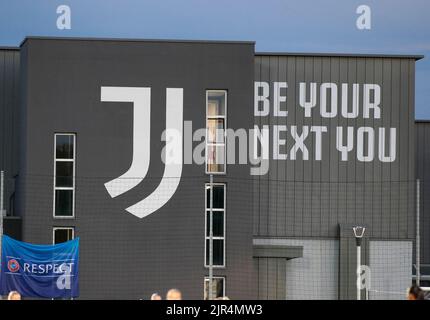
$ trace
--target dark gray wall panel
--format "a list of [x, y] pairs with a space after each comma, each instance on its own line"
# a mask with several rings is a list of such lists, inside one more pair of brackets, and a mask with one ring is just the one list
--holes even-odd
[[[153, 291], [165, 292], [171, 287], [179, 287], [186, 299], [201, 299], [203, 295], [203, 278], [209, 272], [204, 267], [204, 183], [210, 181], [203, 166], [184, 164], [180, 186], [170, 201], [157, 212], [141, 220], [127, 213], [124, 209], [152, 192], [159, 183], [164, 169], [160, 157], [162, 146], [160, 136], [165, 127], [165, 91], [167, 87], [184, 88], [184, 121], [192, 120], [194, 129], [205, 127], [205, 89], [228, 89], [228, 127], [250, 129], [253, 124], [252, 113], [237, 110], [248, 110], [253, 103], [253, 72], [254, 62], [253, 43], [109, 41], [27, 39], [23, 46], [25, 69], [24, 95], [25, 127], [23, 159], [20, 169], [23, 174], [20, 178], [20, 211], [23, 216], [23, 239], [35, 243], [52, 243], [52, 226], [75, 226], [76, 235], [81, 237], [81, 298], [148, 298]], [[226, 268], [217, 269], [214, 274], [226, 277], [226, 293], [233, 298], [255, 298], [254, 275], [252, 260], [252, 202], [248, 201], [252, 186], [249, 182], [249, 167], [245, 165], [232, 165], [227, 168], [228, 175], [215, 177], [215, 182], [227, 183], [226, 244]], [[151, 155], [149, 172], [143, 183], [129, 192], [114, 199], [107, 194], [103, 184], [126, 170], [130, 166], [132, 150], [132, 109], [130, 103], [100, 102], [100, 86], [151, 87]], [[73, 132], [77, 133], [76, 192], [76, 219], [68, 220], [52, 219], [53, 167], [54, 132]]]
[[286, 259], [280, 258], [255, 258], [254, 263], [256, 267], [258, 279], [258, 299], [265, 300], [286, 300]]
[[420, 181], [420, 231], [421, 243], [420, 241], [421, 248], [420, 252], [421, 256], [421, 263], [426, 264], [430, 264], [430, 198], [428, 195], [430, 191], [430, 122], [416, 122], [416, 173], [417, 177]]
[[19, 58], [20, 54], [18, 50], [10, 49], [0, 49], [0, 169], [5, 172], [5, 182], [4, 204], [7, 215], [14, 214], [14, 206], [13, 208], [15, 185], [15, 177], [18, 173], [18, 151], [19, 143], [18, 136], [19, 114]]
[[[413, 85], [414, 59], [387, 57], [330, 57], [257, 55], [255, 61], [255, 81], [267, 81], [270, 86], [270, 115], [253, 119], [256, 124], [286, 124], [288, 130], [295, 124], [300, 134], [303, 126], [323, 126], [328, 127], [322, 138], [322, 161], [314, 160], [316, 140], [315, 135], [310, 132], [305, 142], [309, 152], [310, 161], [303, 160], [302, 153], [298, 152], [296, 160], [274, 160], [271, 156], [269, 174], [254, 179], [260, 182], [259, 192], [254, 194], [254, 202], [258, 202], [260, 209], [255, 220], [254, 232], [256, 236], [287, 237], [338, 237], [337, 227], [339, 223], [364, 223], [375, 226], [370, 230], [372, 237], [409, 239], [413, 237], [413, 199], [415, 174], [411, 170], [414, 166], [413, 146], [410, 142], [414, 136]], [[338, 112], [335, 118], [324, 118], [320, 116], [319, 86], [324, 82], [336, 83], [338, 88]], [[374, 129], [374, 160], [369, 162], [358, 161], [356, 156], [357, 146], [357, 130], [361, 127], [369, 127]], [[381, 88], [381, 118], [375, 118], [373, 109], [370, 110], [370, 118], [363, 118], [363, 84], [378, 84]], [[350, 109], [352, 102], [352, 85], [357, 82], [360, 86], [359, 103], [359, 116], [355, 118], [344, 118], [341, 114], [341, 101], [342, 82], [349, 85], [348, 100]], [[317, 106], [312, 109], [312, 118], [305, 117], [303, 108], [299, 106], [299, 82], [317, 83]], [[344, 137], [348, 126], [354, 127], [354, 148], [348, 155], [348, 161], [342, 161], [336, 146], [336, 126], [344, 127]], [[378, 158], [379, 128], [386, 128], [385, 150], [387, 155], [391, 127], [396, 128], [396, 159], [392, 162], [381, 162]], [[281, 105], [288, 110], [288, 117], [274, 117], [273, 112], [273, 84], [276, 80], [288, 82], [287, 102]], [[289, 152], [294, 142], [288, 131], [285, 151]], [[270, 144], [270, 156], [274, 150]], [[274, 133], [271, 129], [271, 142]], [[285, 191], [292, 194], [285, 196]], [[369, 143], [364, 142], [365, 149]]]
[[21, 217], [10, 216], [6, 216], [3, 221], [4, 225], [3, 233], [8, 236], [12, 238], [17, 240], [21, 240], [22, 236], [22, 221]]

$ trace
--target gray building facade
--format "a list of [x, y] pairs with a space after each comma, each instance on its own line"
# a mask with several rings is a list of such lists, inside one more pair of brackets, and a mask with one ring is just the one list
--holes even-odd
[[[284, 243], [301, 239], [311, 239], [319, 250], [310, 253], [317, 260], [309, 260], [307, 273], [302, 270], [304, 279], [312, 279], [313, 286], [305, 286], [297, 291], [300, 298], [303, 294], [314, 297], [319, 289], [322, 293], [316, 297], [350, 299], [356, 297], [355, 276], [356, 272], [355, 241], [352, 229], [354, 225], [366, 226], [363, 260], [372, 268], [372, 241], [388, 240], [399, 247], [399, 253], [405, 242], [413, 242], [415, 233], [415, 152], [414, 85], [416, 57], [324, 55], [303, 55], [267, 53], [257, 54], [255, 59], [256, 99], [255, 123], [262, 128], [266, 126], [272, 135], [271, 141], [279, 141], [270, 146], [270, 156], [267, 173], [254, 182], [254, 237], [261, 240], [275, 239]], [[401, 266], [402, 273], [391, 271], [394, 267], [390, 262], [383, 266], [393, 278], [402, 277], [402, 286], [410, 280], [411, 262], [406, 262]], [[322, 259], [331, 260], [329, 273], [324, 274], [321, 268]], [[337, 289], [333, 289], [333, 281], [326, 281], [337, 268]], [[276, 282], [277, 276], [263, 269], [259, 277], [274, 277]], [[404, 291], [401, 286], [397, 286], [395, 298], [401, 298]], [[302, 260], [309, 259], [304, 249]], [[412, 256], [412, 246], [410, 251], [404, 253]], [[333, 251], [333, 247], [340, 248], [337, 252]], [[375, 276], [374, 283], [379, 281]]]
[[[205, 156], [232, 152], [238, 160], [243, 150], [224, 136], [219, 140], [196, 135], [194, 130], [215, 128], [251, 131], [257, 136], [248, 135], [250, 145], [257, 146], [253, 161], [225, 165], [214, 174], [214, 203], [216, 268], [213, 275], [222, 281], [215, 291], [235, 299], [356, 299], [356, 249], [352, 226], [366, 225], [362, 261], [373, 270], [371, 299], [401, 299], [400, 294], [384, 295], [380, 291], [402, 292], [412, 279], [412, 259], [415, 237], [415, 188], [416, 170], [414, 102], [415, 62], [420, 56], [347, 55], [255, 53], [253, 42], [75, 39], [28, 37], [18, 50], [2, 50], [4, 82], [0, 87], [10, 95], [2, 110], [10, 121], [3, 122], [2, 162], [9, 183], [7, 212], [19, 227], [22, 241], [34, 243], [56, 242], [57, 230], [71, 230], [67, 237], [80, 237], [80, 297], [86, 299], [146, 299], [154, 292], [164, 293], [171, 287], [181, 288], [185, 299], [203, 299], [205, 292], [205, 279], [208, 275], [208, 182], [212, 167], [193, 160], [186, 150]], [[175, 103], [168, 95], [179, 91], [182, 103], [183, 143], [180, 176], [166, 176], [167, 167], [161, 157], [166, 144], [162, 137]], [[141, 219], [129, 209], [141, 199], [150, 198], [155, 189], [159, 191], [155, 204], [167, 197], [168, 201]], [[140, 176], [125, 176], [109, 191], [108, 182], [135, 168], [135, 158], [142, 164], [148, 162], [148, 171]], [[104, 96], [112, 88], [127, 88], [136, 93], [136, 98]], [[147, 157], [138, 150], [148, 140]], [[154, 204], [148, 202], [144, 212]]]
[[[428, 194], [430, 186], [429, 177], [430, 179], [430, 153], [429, 149], [430, 137], [430, 122], [425, 120], [417, 120], [416, 125], [416, 176], [419, 181], [420, 188], [419, 192], [420, 220], [419, 230], [420, 230], [419, 236], [421, 240], [419, 250], [418, 248], [419, 260], [421, 263], [421, 279], [420, 283], [427, 287], [430, 287], [430, 206]], [[414, 270], [415, 277], [417, 273], [415, 269]], [[415, 256], [418, 253], [414, 252]]]

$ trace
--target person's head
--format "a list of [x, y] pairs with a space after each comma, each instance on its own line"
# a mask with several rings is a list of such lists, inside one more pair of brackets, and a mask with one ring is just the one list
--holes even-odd
[[408, 300], [421, 300], [423, 295], [423, 291], [420, 287], [415, 284], [408, 289]]
[[19, 292], [15, 291], [11, 291], [8, 296], [8, 300], [21, 300], [21, 296]]
[[182, 296], [181, 292], [177, 289], [171, 289], [167, 292], [166, 299], [169, 300], [182, 300]]
[[153, 293], [151, 296], [151, 299], [149, 300], [162, 300], [161, 296], [157, 293]]

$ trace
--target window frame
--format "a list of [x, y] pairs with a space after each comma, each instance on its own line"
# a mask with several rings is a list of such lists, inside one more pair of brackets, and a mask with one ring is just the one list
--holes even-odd
[[[205, 173], [207, 174], [222, 175], [226, 175], [227, 171], [227, 144], [226, 135], [227, 125], [228, 95], [228, 91], [224, 89], [206, 89], [206, 103], [205, 107], [206, 115], [206, 119], [205, 142]], [[224, 147], [224, 158], [223, 171], [216, 172], [212, 172], [208, 170], [208, 146], [217, 147]], [[219, 93], [225, 93], [225, 110], [223, 116], [208, 116], [208, 97], [210, 92]], [[224, 121], [224, 143], [208, 143], [208, 124], [209, 120], [217, 120], [222, 118]]]
[[[213, 236], [213, 240], [223, 240], [223, 265], [213, 265], [213, 268], [226, 268], [226, 187], [227, 189], [226, 183], [222, 183], [216, 182], [218, 183], [213, 183], [213, 186], [223, 186], [224, 190], [223, 201], [224, 205], [223, 209], [217, 208], [212, 209], [213, 212], [223, 212], [223, 237]], [[209, 265], [206, 262], [206, 256], [209, 249], [206, 244], [210, 239], [206, 232], [208, 226], [207, 215], [208, 211], [210, 214], [210, 208], [207, 208], [207, 188], [210, 187], [210, 183], [205, 183], [205, 205], [204, 217], [205, 221], [204, 232], [204, 267], [209, 269]]]
[[[223, 281], [223, 295], [221, 296], [225, 297], [226, 295], [226, 277], [224, 276], [213, 276], [213, 279], [222, 279]], [[204, 276], [203, 296], [204, 302], [205, 300], [206, 302], [205, 297], [206, 290], [205, 289], [206, 283], [207, 281], [209, 286], [209, 276]]]
[[75, 227], [53, 227], [52, 236], [52, 243], [53, 245], [57, 244], [55, 242], [55, 232], [58, 230], [67, 230], [71, 229], [72, 231], [72, 238], [71, 240], [75, 239]]
[[[53, 188], [53, 204], [52, 213], [54, 219], [75, 219], [75, 205], [76, 177], [76, 133], [70, 132], [56, 132], [54, 135], [54, 165]], [[72, 190], [72, 216], [66, 216], [56, 215], [56, 190]], [[56, 173], [56, 168], [57, 162], [72, 162], [73, 166], [72, 187], [56, 187], [56, 181], [57, 176]], [[63, 136], [61, 135], [72, 136], [73, 138], [73, 159], [59, 158], [57, 159], [56, 149], [57, 141], [57, 136]]]

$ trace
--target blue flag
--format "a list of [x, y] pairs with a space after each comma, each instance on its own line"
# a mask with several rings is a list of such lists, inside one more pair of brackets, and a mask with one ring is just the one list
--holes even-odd
[[38, 245], [30, 244], [15, 240], [7, 236], [2, 236], [2, 253], [0, 271], [0, 294], [8, 294], [11, 290], [16, 290], [24, 297], [61, 298], [79, 297], [79, 238], [59, 244], [53, 245]]

